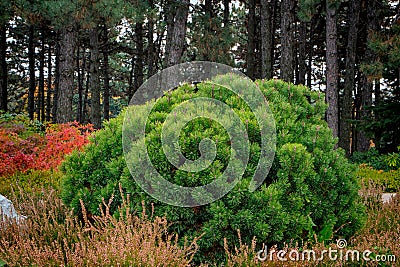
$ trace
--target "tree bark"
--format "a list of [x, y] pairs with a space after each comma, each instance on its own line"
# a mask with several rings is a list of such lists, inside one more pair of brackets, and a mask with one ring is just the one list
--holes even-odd
[[[166, 14], [165, 18], [167, 26], [167, 31], [166, 42], [164, 58], [164, 67], [168, 67], [169, 65], [170, 54], [171, 52], [173, 40], [174, 30], [174, 20], [176, 12], [174, 0], [167, 0], [166, 9]], [[129, 100], [131, 99], [130, 97]]]
[[45, 55], [45, 44], [44, 31], [42, 28], [41, 32], [41, 36], [40, 40], [41, 44], [41, 48], [39, 56], [39, 79], [38, 90], [39, 88], [38, 95], [38, 113], [37, 111], [39, 121], [44, 121], [45, 119], [45, 94], [44, 96], [45, 90], [45, 79], [44, 75]]
[[[210, 59], [210, 54], [214, 53], [212, 52], [210, 53], [210, 48], [208, 44], [208, 40], [211, 40], [213, 35], [215, 34], [213, 31], [213, 16], [214, 18], [213, 9], [213, 1], [211, 0], [205, 0], [204, 2], [205, 22], [204, 20], [205, 25], [204, 30], [204, 41], [207, 45], [203, 51], [202, 56], [202, 60], [207, 61], [213, 60], [214, 59]], [[213, 56], [215, 55], [211, 55], [211, 58], [215, 57]]]
[[132, 57], [131, 62], [131, 67], [128, 80], [128, 102], [131, 101], [132, 98], [134, 93], [134, 89], [133, 85], [135, 66], [135, 57]]
[[60, 36], [60, 32], [57, 32], [57, 40], [55, 44], [56, 45], [55, 50], [55, 79], [53, 97], [53, 103], [52, 114], [53, 122], [57, 122], [58, 103], [60, 83], [60, 45], [61, 41], [59, 40]]
[[247, 70], [247, 76], [252, 79], [254, 79], [255, 73], [255, 22], [256, 24], [255, 17], [255, 0], [249, 0], [249, 6], [248, 21], [247, 30], [248, 34], [247, 49], [247, 58], [246, 62]]
[[53, 43], [49, 42], [48, 47], [47, 64], [48, 62], [47, 69], [48, 67], [47, 86], [46, 105], [46, 121], [50, 121], [51, 119], [51, 99], [53, 90], [52, 85], [52, 44]]
[[134, 74], [133, 91], [133, 95], [137, 90], [141, 85], [142, 85], [144, 77], [143, 72], [143, 26], [142, 22], [138, 22], [135, 26], [135, 33], [136, 53], [136, 58], [134, 68]]
[[0, 68], [1, 66], [0, 75], [1, 75], [0, 80], [0, 97], [1, 101], [0, 102], [0, 110], [2, 110], [6, 112], [8, 111], [8, 73], [7, 60], [6, 62], [7, 56], [7, 24], [4, 24], [0, 26]]
[[224, 26], [225, 28], [229, 26], [230, 18], [229, 20], [230, 14], [230, 7], [229, 7], [231, 0], [223, 0], [223, 20]]
[[106, 24], [103, 25], [104, 36], [103, 47], [104, 45], [103, 54], [104, 61], [103, 70], [104, 85], [103, 104], [103, 114], [104, 120], [109, 120], [110, 118], [110, 85], [109, 80], [110, 82], [109, 73], [109, 53], [108, 48], [109, 50], [108, 43], [108, 30]]
[[56, 123], [64, 123], [68, 122], [73, 121], [73, 104], [74, 82], [74, 50], [75, 48], [77, 35], [75, 29], [71, 26], [66, 26], [61, 32], [60, 48], [59, 65], [59, 87], [57, 101]]
[[271, 0], [271, 32], [272, 36], [271, 43], [271, 47], [272, 67], [272, 76], [274, 76], [274, 67], [275, 62], [277, 59], [277, 55], [275, 49], [276, 42], [275, 33], [278, 26], [277, 24], [278, 24], [279, 19], [278, 4], [279, 4], [277, 0]]
[[[78, 103], [76, 119], [78, 122], [82, 122], [83, 112], [82, 114], [83, 108], [83, 80], [82, 76], [80, 60], [81, 60], [80, 46], [78, 44], [77, 49], [77, 55], [76, 62], [77, 72], [78, 92]], [[84, 67], [85, 66], [82, 66], [82, 70]], [[85, 58], [85, 55], [82, 57]]]
[[271, 8], [268, 0], [261, 0], [261, 52], [262, 62], [261, 79], [272, 79], [272, 65], [273, 60], [272, 49], [272, 41], [273, 37], [271, 29]]
[[36, 88], [35, 67], [35, 56], [34, 35], [34, 26], [30, 24], [29, 29], [28, 51], [29, 71], [29, 80], [28, 101], [28, 111], [29, 117], [32, 121], [34, 119], [35, 103], [35, 99], [34, 101]]
[[189, 7], [189, 0], [180, 0], [177, 7], [176, 12], [173, 30], [171, 41], [171, 45], [166, 45], [170, 47], [170, 50], [167, 67], [179, 64], [184, 51], [185, 43], [185, 39], [187, 26], [187, 22]]
[[[381, 88], [380, 81], [378, 80], [375, 81], [374, 93], [375, 97], [374, 102], [375, 106], [379, 106], [381, 103]], [[375, 130], [374, 135], [375, 140], [374, 140], [377, 147], [378, 149], [381, 145], [381, 140], [383, 132], [382, 129], [379, 128]], [[382, 119], [379, 113], [377, 114], [375, 114], [375, 120], [377, 120], [378, 121]], [[398, 77], [398, 80], [400, 80], [400, 74]], [[399, 70], [400, 72], [400, 67]]]
[[[360, 97], [359, 116], [361, 121], [365, 121], [371, 118], [371, 112], [368, 107], [372, 106], [373, 81], [368, 78], [367, 74], [361, 73], [361, 88]], [[377, 32], [378, 28], [378, 23], [377, 18], [378, 14], [377, 10], [379, 6], [376, 1], [367, 1], [367, 40], [373, 40], [373, 35]], [[359, 130], [357, 134], [357, 151], [364, 152], [369, 149], [369, 139], [367, 135], [364, 130]], [[375, 53], [367, 46], [364, 59], [364, 63], [368, 64], [372, 64], [375, 60]]]
[[311, 20], [310, 25], [309, 39], [308, 54], [307, 74], [307, 87], [311, 88], [312, 84], [312, 60], [313, 56], [314, 36], [314, 24], [315, 20], [314, 16]]
[[[154, 40], [153, 34], [154, 36], [154, 18], [150, 15], [148, 18], [148, 52], [147, 57], [148, 73], [147, 77], [149, 78], [155, 74], [155, 68], [154, 63], [156, 56]], [[149, 6], [152, 11], [154, 8], [154, 2], [153, 0], [149, 0]]]
[[[82, 110], [83, 116], [83, 120], [84, 122], [88, 122], [89, 115], [88, 114], [88, 107], [89, 103], [88, 99], [90, 84], [90, 72], [91, 64], [90, 60], [91, 56], [91, 51], [87, 57], [86, 52], [84, 52], [84, 65], [87, 65], [83, 71], [86, 71], [85, 90], [83, 101], [83, 112]], [[85, 59], [88, 58], [89, 60]], [[87, 64], [85, 63], [88, 62]]]
[[99, 28], [95, 27], [89, 30], [89, 39], [91, 51], [91, 55], [90, 59], [91, 63], [90, 72], [90, 79], [91, 101], [91, 122], [96, 129], [100, 129], [102, 124], [101, 117], [100, 94], [100, 83], [99, 70], [100, 66], [99, 53], [99, 38], [98, 29]]
[[339, 120], [338, 105], [338, 100], [339, 96], [338, 91], [338, 63], [337, 40], [337, 19], [336, 15], [337, 10], [331, 0], [326, 0], [326, 84], [326, 101], [328, 104], [326, 115], [327, 122], [332, 131], [333, 137], [338, 137], [339, 129], [338, 118]]
[[287, 82], [293, 82], [293, 75], [294, 70], [293, 66], [294, 56], [294, 36], [293, 38], [294, 30], [294, 0], [282, 0], [281, 5], [281, 63], [280, 61], [281, 69], [281, 79]]
[[348, 34], [346, 52], [346, 69], [344, 81], [343, 101], [342, 102], [340, 121], [340, 127], [339, 146], [345, 150], [347, 155], [350, 155], [351, 151], [350, 143], [351, 135], [351, 126], [353, 98], [352, 96], [354, 88], [355, 79], [356, 57], [356, 50], [358, 34], [358, 28], [360, 9], [360, 0], [354, 0], [350, 2], [350, 9], [348, 15]]
[[298, 78], [296, 82], [298, 84], [306, 85], [306, 82], [305, 80], [307, 68], [306, 61], [306, 49], [307, 39], [306, 41], [307, 35], [307, 23], [303, 21], [300, 21], [299, 30], [299, 36], [298, 57]]

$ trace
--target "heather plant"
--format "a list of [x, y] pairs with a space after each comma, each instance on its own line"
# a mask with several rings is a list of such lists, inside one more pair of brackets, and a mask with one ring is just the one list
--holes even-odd
[[183, 247], [178, 246], [178, 236], [168, 233], [167, 229], [169, 225], [166, 219], [148, 214], [143, 209], [140, 217], [132, 215], [128, 204], [129, 198], [121, 197], [123, 205], [116, 210], [120, 215], [119, 220], [110, 215], [110, 206], [112, 198], [107, 202], [103, 202], [99, 208], [101, 216], [93, 216], [89, 221], [85, 209], [82, 203], [83, 221], [79, 221], [73, 214], [62, 202], [58, 195], [58, 191], [48, 190], [40, 194], [28, 194], [21, 192], [12, 199], [19, 213], [24, 214], [27, 218], [18, 224], [10, 221], [0, 221], [0, 262], [5, 262], [9, 266], [180, 266], [185, 267], [189, 265], [197, 248], [195, 241], [186, 243]]
[[[249, 192], [248, 188], [260, 157], [261, 140], [259, 126], [251, 110], [243, 100], [226, 88], [217, 84], [244, 86], [240, 78], [232, 75], [217, 76], [212, 83], [208, 82], [195, 85], [183, 85], [158, 100], [148, 119], [141, 116], [147, 105], [131, 107], [116, 118], [105, 123], [104, 129], [95, 133], [91, 142], [83, 152], [74, 152], [61, 167], [65, 175], [62, 181], [62, 199], [82, 218], [81, 200], [84, 204], [90, 217], [100, 215], [99, 205], [104, 197], [107, 202], [118, 190], [118, 183], [122, 184], [123, 191], [131, 196], [132, 210], [140, 212], [142, 200], [148, 205], [153, 202], [156, 216], [165, 216], [171, 223], [169, 230], [190, 241], [203, 234], [199, 242], [199, 251], [195, 257], [196, 262], [215, 264], [225, 260], [224, 237], [228, 245], [251, 244], [254, 236], [258, 243], [273, 244], [300, 241], [327, 241], [339, 236], [349, 238], [363, 225], [365, 216], [364, 209], [358, 195], [358, 184], [354, 174], [356, 168], [347, 161], [342, 150], [335, 148], [336, 141], [324, 120], [325, 104], [323, 95], [310, 89], [276, 80], [256, 82], [268, 102], [276, 121], [277, 151], [272, 167], [264, 183], [254, 192]], [[129, 113], [131, 121], [142, 121], [147, 119], [145, 140], [149, 156], [154, 166], [168, 181], [184, 186], [194, 186], [208, 184], [224, 171], [231, 159], [230, 140], [224, 128], [210, 119], [199, 118], [188, 123], [180, 133], [179, 142], [182, 154], [193, 161], [201, 156], [199, 145], [201, 140], [208, 138], [215, 142], [216, 157], [209, 167], [197, 173], [182, 171], [170, 163], [164, 153], [161, 144], [162, 125], [173, 109], [185, 101], [197, 97], [214, 98], [227, 104], [239, 117], [246, 129], [249, 140], [249, 159], [242, 178], [230, 192], [222, 198], [208, 205], [186, 208], [168, 205], [152, 198], [137, 185], [126, 166], [122, 145], [122, 127], [124, 114]], [[141, 156], [134, 143], [126, 155], [130, 162], [141, 163]], [[134, 170], [134, 174], [139, 176], [147, 171], [143, 169]], [[117, 206], [110, 205], [110, 212], [117, 214]], [[119, 204], [122, 199], [114, 198], [113, 203]], [[237, 234], [239, 229], [241, 234], [240, 241]], [[175, 129], [166, 129], [166, 134]], [[133, 133], [138, 129], [131, 129]]]
[[[397, 266], [400, 258], [400, 249], [399, 245], [400, 235], [400, 194], [395, 195], [388, 203], [382, 203], [381, 194], [383, 190], [379, 185], [371, 186], [371, 185], [366, 189], [369, 193], [372, 187], [374, 192], [379, 192], [378, 195], [377, 201], [371, 201], [371, 195], [364, 199], [368, 208], [368, 219], [365, 226], [351, 239], [351, 243], [356, 250], [363, 251], [367, 249], [373, 251], [371, 258], [374, 259], [370, 262], [363, 262], [364, 265], [369, 266]], [[395, 261], [390, 261], [377, 263], [375, 260], [377, 255], [395, 255]]]

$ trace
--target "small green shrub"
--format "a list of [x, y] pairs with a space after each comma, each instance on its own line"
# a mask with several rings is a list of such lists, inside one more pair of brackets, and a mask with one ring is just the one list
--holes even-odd
[[384, 156], [385, 155], [381, 155], [377, 149], [373, 147], [374, 148], [370, 148], [367, 152], [354, 152], [350, 159], [351, 159], [351, 161], [357, 164], [367, 164], [378, 170], [388, 170], [388, 166], [385, 161]]
[[[114, 203], [120, 202], [118, 188], [120, 182], [124, 191], [131, 196], [133, 211], [140, 212], [142, 200], [148, 205], [153, 202], [156, 216], [165, 216], [172, 224], [169, 229], [190, 240], [204, 233], [203, 237], [199, 241], [200, 251], [196, 255], [196, 262], [221, 262], [225, 260], [224, 249], [224, 237], [229, 246], [240, 245], [236, 230], [240, 229], [242, 241], [249, 245], [255, 236], [258, 242], [270, 245], [287, 241], [314, 240], [316, 235], [321, 242], [338, 236], [349, 237], [364, 223], [364, 209], [358, 200], [358, 185], [354, 175], [355, 167], [347, 161], [342, 150], [334, 150], [337, 140], [333, 138], [331, 132], [323, 118], [325, 110], [324, 96], [305, 87], [274, 80], [257, 82], [275, 116], [277, 137], [277, 153], [267, 178], [262, 186], [252, 193], [248, 191], [249, 184], [258, 162], [260, 150], [260, 131], [252, 113], [245, 103], [228, 89], [206, 83], [197, 85], [197, 89], [189, 85], [184, 85], [158, 100], [147, 122], [146, 131], [146, 143], [149, 156], [157, 170], [169, 181], [186, 186], [206, 184], [224, 171], [230, 159], [230, 148], [229, 137], [223, 129], [208, 119], [196, 119], [187, 124], [180, 134], [179, 140], [183, 154], [188, 158], [197, 159], [200, 155], [198, 145], [201, 139], [208, 138], [218, 140], [216, 147], [217, 155], [210, 167], [198, 173], [185, 172], [177, 169], [169, 163], [161, 148], [160, 135], [164, 120], [174, 107], [191, 98], [200, 97], [216, 98], [226, 103], [235, 111], [246, 126], [250, 144], [250, 158], [243, 176], [234, 189], [221, 199], [205, 206], [186, 208], [171, 206], [160, 202], [147, 195], [136, 183], [129, 172], [124, 159], [122, 145], [122, 127], [124, 113], [106, 123], [103, 129], [94, 134], [91, 142], [83, 152], [74, 152], [61, 167], [65, 175], [62, 181], [62, 197], [65, 203], [73, 208], [77, 214], [82, 216], [80, 202], [81, 198], [89, 214], [99, 215], [102, 198], [109, 199], [114, 195]], [[241, 79], [230, 75], [215, 78], [216, 84], [230, 84], [241, 85]], [[143, 120], [140, 110], [147, 106], [134, 106], [131, 120]], [[128, 156], [140, 162], [140, 157], [133, 147]], [[112, 212], [116, 211], [117, 206], [111, 206]], [[137, 170], [139, 174], [147, 170]]]
[[[393, 152], [386, 155], [385, 160], [388, 166], [392, 169], [396, 169], [400, 168], [400, 154], [399, 152], [397, 153]], [[400, 146], [396, 148], [399, 150], [397, 151], [400, 151]]]
[[60, 182], [62, 175], [60, 171], [54, 170], [30, 170], [24, 173], [16, 173], [11, 176], [6, 176], [0, 177], [0, 194], [6, 196], [10, 196], [12, 189], [16, 189], [18, 187], [22, 190], [28, 193], [41, 192], [41, 189], [50, 187], [55, 189], [59, 189]]
[[400, 188], [400, 169], [387, 171], [373, 169], [372, 167], [365, 164], [361, 164], [358, 171], [356, 175], [360, 182], [364, 183], [365, 186], [368, 186], [370, 180], [375, 184], [384, 188], [385, 192], [390, 193], [399, 192]]
[[43, 123], [37, 120], [30, 120], [27, 114], [2, 113], [0, 110], [0, 127], [12, 130], [14, 132], [18, 133], [20, 137], [25, 139], [33, 134], [38, 133], [44, 134], [45, 130], [46, 124]]
[[[396, 170], [400, 168], [400, 153], [393, 152], [388, 154], [380, 154], [376, 148], [373, 147], [366, 152], [354, 152], [351, 158], [351, 161], [358, 164], [366, 164], [372, 167], [376, 170], [383, 170], [385, 171]], [[400, 151], [400, 148], [397, 149]]]

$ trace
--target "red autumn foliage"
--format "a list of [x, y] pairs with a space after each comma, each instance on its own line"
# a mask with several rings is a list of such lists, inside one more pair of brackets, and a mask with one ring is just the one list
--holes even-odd
[[45, 134], [34, 133], [25, 138], [19, 137], [20, 130], [18, 127], [12, 128], [0, 128], [0, 176], [6, 176], [11, 175], [17, 172], [25, 172], [30, 169], [41, 170], [56, 169], [63, 160], [65, 155], [70, 154], [73, 150], [80, 149], [89, 142], [88, 137], [90, 133], [94, 130], [92, 125], [81, 125], [76, 122], [70, 123], [49, 125], [46, 130]]

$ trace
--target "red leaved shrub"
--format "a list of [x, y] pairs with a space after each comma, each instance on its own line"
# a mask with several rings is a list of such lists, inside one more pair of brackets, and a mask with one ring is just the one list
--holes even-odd
[[93, 130], [92, 125], [81, 125], [76, 122], [70, 123], [48, 125], [45, 134], [35, 133], [31, 134], [26, 137], [22, 136], [20, 127], [4, 127], [0, 128], [0, 176], [8, 176], [20, 172], [25, 172], [30, 169], [37, 170], [43, 170], [56, 169], [63, 160], [65, 155], [70, 154], [73, 150], [80, 149], [89, 142], [88, 137]]

